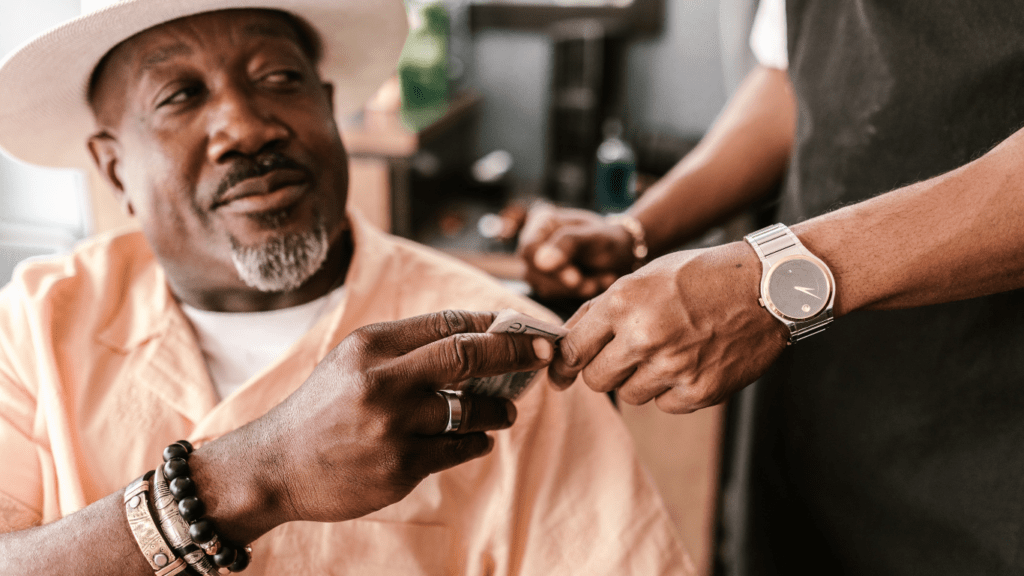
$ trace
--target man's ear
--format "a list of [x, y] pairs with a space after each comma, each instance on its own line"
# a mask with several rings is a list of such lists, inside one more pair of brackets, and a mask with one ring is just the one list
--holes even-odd
[[99, 171], [112, 187], [115, 195], [125, 212], [130, 216], [134, 216], [134, 210], [126, 192], [122, 181], [118, 174], [119, 166], [120, 146], [116, 139], [106, 131], [101, 131], [89, 137], [88, 142], [88, 148], [95, 164]]

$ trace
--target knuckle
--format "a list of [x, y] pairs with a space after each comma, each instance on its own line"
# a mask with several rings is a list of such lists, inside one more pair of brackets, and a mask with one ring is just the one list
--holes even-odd
[[669, 393], [658, 396], [655, 400], [655, 404], [661, 411], [672, 414], [684, 414], [694, 411], [690, 404], [678, 394]]
[[391, 379], [389, 372], [386, 368], [375, 366], [364, 368], [361, 372], [364, 385], [363, 392], [364, 397], [371, 398], [377, 393], [388, 387], [387, 384]]
[[[583, 360], [581, 351], [576, 343], [569, 338], [562, 338], [559, 349], [562, 357], [564, 367], [574, 373], [582, 368]], [[568, 372], [563, 372], [563, 374], [568, 374]]]
[[436, 329], [438, 333], [442, 338], [461, 333], [466, 331], [468, 323], [464, 312], [452, 310], [444, 310], [438, 316]]
[[[339, 355], [342, 357], [354, 357], [362, 359], [368, 356], [367, 352], [374, 352], [380, 338], [380, 328], [376, 325], [370, 325], [358, 329], [352, 332], [344, 341], [344, 347], [339, 345]], [[349, 351], [343, 349], [348, 347]]]
[[471, 334], [460, 333], [452, 337], [449, 356], [452, 370], [456, 377], [460, 380], [467, 378], [477, 370], [480, 362], [480, 356], [477, 344], [477, 339]]
[[502, 358], [508, 359], [513, 365], [509, 368], [516, 369], [532, 365], [534, 357], [532, 344], [528, 344], [527, 338], [519, 338], [509, 335], [501, 339], [504, 345], [504, 354]]

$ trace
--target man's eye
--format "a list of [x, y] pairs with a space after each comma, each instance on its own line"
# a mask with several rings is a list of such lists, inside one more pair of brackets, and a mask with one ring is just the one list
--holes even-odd
[[264, 76], [263, 81], [273, 85], [279, 86], [291, 84], [299, 82], [301, 80], [301, 76], [298, 72], [287, 70], [273, 72]]
[[186, 102], [201, 92], [202, 88], [198, 86], [188, 86], [177, 91], [167, 98], [163, 100], [158, 104], [158, 108], [166, 105], [181, 104]]

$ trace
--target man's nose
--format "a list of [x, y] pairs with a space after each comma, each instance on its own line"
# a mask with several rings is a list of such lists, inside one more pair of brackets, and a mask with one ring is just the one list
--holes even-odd
[[232, 89], [223, 91], [215, 101], [209, 123], [209, 134], [208, 157], [211, 162], [217, 163], [234, 153], [251, 156], [256, 154], [268, 144], [289, 139], [291, 133], [288, 127], [280, 121], [254, 98], [243, 90]]

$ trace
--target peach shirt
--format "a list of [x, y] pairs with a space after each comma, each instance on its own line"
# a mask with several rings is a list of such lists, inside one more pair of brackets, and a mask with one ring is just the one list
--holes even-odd
[[[140, 232], [103, 236], [88, 242], [69, 256], [24, 265], [0, 295], [0, 529], [9, 531], [61, 518], [117, 490], [159, 462], [163, 446], [180, 437], [200, 444], [256, 419], [298, 387], [327, 352], [358, 326], [449, 308], [480, 310], [508, 307], [551, 319], [548, 311], [510, 292], [482, 273], [425, 247], [381, 233], [353, 216], [356, 253], [346, 279], [347, 300], [326, 315], [286, 354], [219, 404], [191, 328], [168, 289], [162, 272]], [[424, 574], [651, 575], [688, 573], [691, 566], [653, 484], [638, 462], [628, 431], [607, 399], [579, 384], [560, 394], [542, 382], [537, 382], [517, 403], [520, 417], [512, 429], [496, 433], [496, 448], [489, 456], [429, 477], [403, 501], [360, 519], [336, 524], [293, 523], [280, 526], [254, 543], [254, 562], [245, 574]]]

